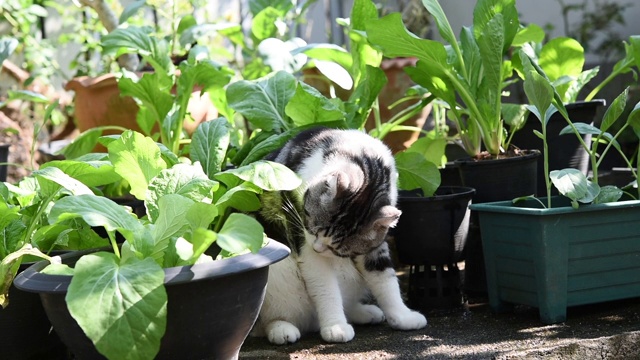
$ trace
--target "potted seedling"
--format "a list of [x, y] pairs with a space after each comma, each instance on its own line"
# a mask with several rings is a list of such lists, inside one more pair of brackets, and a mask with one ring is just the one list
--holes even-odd
[[[640, 289], [636, 283], [638, 267], [637, 257], [640, 247], [637, 241], [640, 231], [636, 225], [640, 209], [640, 200], [620, 200], [623, 195], [637, 199], [637, 190], [625, 193], [614, 186], [598, 186], [597, 169], [602, 158], [607, 152], [617, 150], [631, 169], [633, 166], [620, 149], [616, 139], [623, 130], [630, 127], [638, 135], [640, 127], [640, 104], [636, 105], [618, 132], [611, 134], [607, 132], [623, 112], [627, 101], [628, 91], [623, 92], [608, 108], [599, 127], [571, 121], [560, 97], [542, 69], [521, 52], [525, 73], [525, 91], [532, 105], [530, 109], [541, 120], [542, 132], [537, 132], [546, 148], [548, 137], [546, 126], [551, 115], [557, 110], [567, 122], [567, 127], [562, 131], [583, 141], [581, 135], [589, 133], [596, 137], [591, 146], [583, 142], [595, 173], [590, 179], [577, 169], [549, 170], [548, 155], [544, 156], [546, 198], [529, 198], [473, 205], [470, 207], [479, 213], [485, 258], [489, 299], [492, 310], [500, 311], [512, 303], [524, 304], [539, 308], [541, 322], [554, 323], [565, 321], [568, 306], [587, 304], [630, 297], [640, 296]], [[556, 186], [561, 196], [551, 196], [551, 184]]]
[[194, 358], [234, 358], [256, 318], [264, 296], [268, 265], [287, 256], [290, 251], [285, 246], [264, 237], [262, 226], [254, 219], [239, 212], [257, 210], [260, 206], [259, 194], [265, 191], [294, 189], [300, 184], [299, 178], [287, 168], [268, 162], [255, 162], [243, 167], [223, 171], [230, 131], [225, 118], [200, 124], [193, 138], [192, 160], [181, 158], [150, 138], [129, 130], [120, 135], [100, 138], [110, 152], [106, 154], [90, 154], [78, 159], [66, 160], [46, 169], [60, 169], [82, 181], [86, 181], [82, 169], [89, 165], [97, 169], [110, 170], [130, 183], [131, 194], [144, 201], [146, 216], [138, 217], [127, 208], [101, 195], [98, 187], [88, 192], [60, 199], [50, 209], [46, 222], [53, 226], [68, 222], [78, 222], [105, 229], [109, 245], [106, 249], [62, 255], [62, 263], [39, 262], [20, 274], [15, 281], [16, 286], [25, 291], [39, 292], [53, 326], [73, 354], [80, 358], [106, 357], [112, 359], [133, 358], [140, 359], [185, 357]]

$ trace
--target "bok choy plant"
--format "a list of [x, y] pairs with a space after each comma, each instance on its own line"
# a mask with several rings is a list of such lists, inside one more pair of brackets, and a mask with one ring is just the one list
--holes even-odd
[[[71, 315], [100, 352], [108, 358], [126, 358], [127, 354], [135, 352], [151, 358], [157, 353], [166, 327], [167, 295], [164, 286], [164, 268], [209, 262], [251, 251], [256, 253], [267, 240], [260, 222], [242, 212], [257, 211], [261, 206], [259, 195], [266, 191], [293, 190], [301, 184], [298, 176], [283, 165], [266, 161], [256, 161], [241, 167], [222, 171], [226, 163], [226, 153], [231, 129], [224, 118], [200, 124], [193, 137], [191, 159], [181, 158], [147, 136], [130, 130], [118, 135], [102, 137], [99, 141], [109, 149], [107, 154], [88, 154], [77, 159], [56, 161], [45, 164], [38, 177], [48, 180], [44, 174], [56, 174], [67, 180], [62, 190], [75, 195], [44, 202], [48, 211], [42, 227], [50, 226], [61, 234], [55, 241], [73, 236], [71, 224], [83, 231], [103, 227], [110, 249], [83, 255], [72, 268], [64, 264], [52, 263], [42, 271], [48, 274], [73, 275], [65, 300]], [[100, 194], [106, 183], [123, 179], [131, 185], [131, 194], [144, 201], [146, 216], [138, 217], [131, 210]], [[41, 180], [40, 192], [46, 197], [50, 181]]]

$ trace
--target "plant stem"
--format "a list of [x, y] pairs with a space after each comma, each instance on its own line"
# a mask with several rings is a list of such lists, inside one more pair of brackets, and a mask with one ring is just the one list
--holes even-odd
[[545, 181], [547, 200], [547, 208], [551, 208], [551, 181], [549, 177], [549, 160], [547, 134], [547, 125], [545, 121], [542, 121], [543, 149], [544, 148], [543, 154], [544, 160], [543, 158], [544, 169]]
[[626, 61], [620, 64], [622, 65], [616, 71], [615, 69], [597, 86], [585, 97], [585, 101], [590, 101], [610, 82], [621, 73], [629, 68], [633, 63], [632, 61]]
[[116, 231], [107, 231], [108, 236], [113, 249], [116, 256], [120, 259], [121, 257], [118, 245], [116, 241], [115, 232]]

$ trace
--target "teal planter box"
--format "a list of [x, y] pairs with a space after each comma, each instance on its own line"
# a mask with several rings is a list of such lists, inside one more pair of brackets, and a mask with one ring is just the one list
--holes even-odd
[[552, 209], [544, 209], [532, 199], [515, 205], [510, 201], [495, 202], [471, 205], [471, 209], [478, 212], [486, 268], [489, 302], [493, 311], [503, 311], [511, 303], [528, 305], [539, 308], [541, 322], [548, 324], [566, 321], [567, 307], [635, 297], [640, 297], [640, 201], [623, 201], [609, 204], [583, 205], [578, 209], [571, 208], [566, 198], [556, 197]]

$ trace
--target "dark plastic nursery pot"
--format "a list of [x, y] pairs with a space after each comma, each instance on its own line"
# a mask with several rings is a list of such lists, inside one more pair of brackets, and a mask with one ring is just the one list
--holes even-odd
[[[257, 253], [251, 253], [213, 262], [165, 269], [165, 284], [168, 296], [166, 333], [162, 339], [157, 359], [236, 359], [241, 346], [256, 320], [265, 295], [269, 266], [287, 257], [290, 252], [289, 248], [273, 239]], [[19, 289], [40, 294], [42, 303], [51, 322], [62, 340], [77, 359], [104, 359], [71, 316], [66, 305], [65, 298], [72, 276], [48, 275], [39, 272], [49, 263], [39, 261], [19, 275], [14, 282]], [[64, 263], [72, 264], [89, 251], [71, 253], [62, 256]]]
[[[68, 359], [66, 347], [54, 331], [37, 294], [20, 290], [12, 285], [9, 290], [9, 305], [5, 308], [0, 308], [0, 358], [16, 360], [46, 359], [55, 360], [64, 360]], [[20, 266], [19, 271], [24, 271], [34, 263], [25, 263]]]
[[476, 190], [468, 187], [441, 186], [433, 197], [425, 197], [418, 191], [400, 191], [397, 207], [403, 212], [394, 233], [399, 260], [403, 263], [409, 265], [434, 265], [455, 263], [462, 260], [469, 227], [469, 206]]

